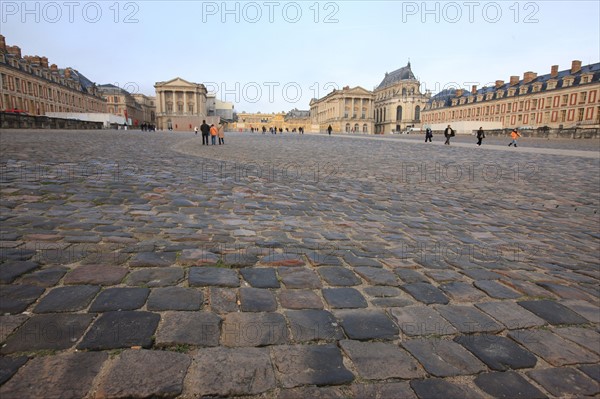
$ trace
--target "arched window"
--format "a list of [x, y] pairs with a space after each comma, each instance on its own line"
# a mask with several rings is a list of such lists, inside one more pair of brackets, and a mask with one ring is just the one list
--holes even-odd
[[345, 125], [345, 129], [346, 133], [349, 133], [350, 131], [350, 123], [348, 123]]
[[414, 119], [417, 121], [421, 120], [420, 119], [420, 107], [418, 104], [415, 108], [415, 115]]
[[367, 124], [363, 124], [363, 127], [362, 132], [364, 133], [368, 133], [368, 126]]
[[402, 106], [398, 106], [397, 108], [396, 117], [396, 121], [401, 121], [402, 119]]
[[357, 122], [354, 126], [353, 132], [354, 131], [356, 133], [360, 132], [359, 131], [359, 125]]

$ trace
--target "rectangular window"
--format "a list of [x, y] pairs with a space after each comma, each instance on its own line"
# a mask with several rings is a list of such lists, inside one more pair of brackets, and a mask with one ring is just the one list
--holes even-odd
[[561, 105], [563, 105], [563, 106], [568, 104], [568, 95], [566, 94], [562, 96], [562, 100]]
[[584, 115], [584, 108], [579, 108], [578, 110], [577, 117], [577, 121], [579, 122], [583, 121]]
[[560, 117], [559, 122], [565, 122], [566, 120], [566, 110], [562, 110], [560, 114]]
[[570, 105], [575, 105], [577, 101], [577, 93], [572, 93], [570, 97]]
[[587, 92], [581, 92], [579, 95], [579, 104], [585, 104], [587, 95]]

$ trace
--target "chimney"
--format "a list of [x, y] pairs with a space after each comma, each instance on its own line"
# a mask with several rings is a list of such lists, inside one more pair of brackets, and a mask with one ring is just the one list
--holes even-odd
[[496, 80], [495, 83], [495, 87], [496, 89], [499, 88], [504, 85], [504, 81], [502, 80]]
[[461, 97], [463, 94], [464, 90], [462, 89], [456, 89], [456, 94], [455, 92], [456, 97]]
[[41, 66], [45, 68], [48, 68], [48, 58], [46, 57], [41, 57]]
[[525, 72], [523, 78], [523, 83], [525, 84], [529, 83], [534, 80], [537, 76], [537, 73], [529, 71], [527, 72]]
[[71, 72], [70, 68], [66, 68], [64, 72], [65, 79], [66, 78], [70, 78], [71, 74]]
[[18, 58], [21, 58], [21, 49], [17, 46], [7, 46], [7, 50], [8, 54], [10, 54], [14, 55]]
[[550, 74], [551, 78], [556, 78], [558, 74], [558, 70], [559, 66], [557, 65], [553, 65], [551, 68], [551, 72]]
[[476, 95], [477, 89], [477, 85], [472, 85], [471, 93], [474, 95], [475, 93]]
[[5, 37], [2, 35], [0, 35], [0, 53], [6, 53], [7, 49], [6, 48], [6, 44]]
[[580, 71], [581, 69], [582, 62], [578, 60], [573, 60], [572, 63], [571, 70], [571, 74], [574, 74]]
[[58, 72], [58, 68], [56, 64], [52, 64], [50, 67], [50, 69], [52, 73], [56, 73]]
[[511, 76], [510, 79], [510, 86], [514, 86], [518, 84], [519, 82], [519, 76]]

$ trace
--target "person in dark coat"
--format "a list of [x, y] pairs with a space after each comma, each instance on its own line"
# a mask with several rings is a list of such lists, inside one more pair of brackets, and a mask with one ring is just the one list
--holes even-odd
[[425, 138], [425, 142], [432, 142], [432, 139], [433, 135], [432, 131], [429, 127], [427, 128], [426, 129]]
[[202, 135], [202, 144], [205, 145], [209, 145], [210, 126], [208, 124], [207, 125], [205, 120], [203, 120], [201, 125], [200, 128]]
[[485, 138], [485, 135], [482, 127], [481, 126], [477, 132], [477, 137], [478, 141], [477, 144], [479, 147], [482, 143], [483, 138]]
[[329, 135], [331, 135], [332, 131], [333, 130], [331, 125], [329, 125], [327, 129]]
[[455, 134], [454, 130], [452, 129], [450, 125], [448, 125], [444, 132], [444, 136], [446, 137], [445, 145], [450, 145], [450, 137], [453, 137]]

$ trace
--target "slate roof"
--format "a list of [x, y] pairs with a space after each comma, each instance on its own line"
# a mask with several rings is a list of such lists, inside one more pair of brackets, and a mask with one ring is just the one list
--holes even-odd
[[376, 89], [377, 90], [393, 85], [401, 81], [406, 80], [416, 80], [416, 79], [411, 69], [410, 61], [406, 66], [401, 68], [394, 71], [390, 73], [386, 73], [386, 74], [383, 80]]

